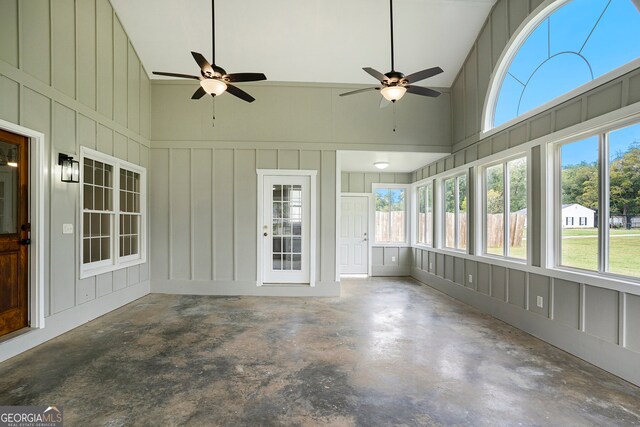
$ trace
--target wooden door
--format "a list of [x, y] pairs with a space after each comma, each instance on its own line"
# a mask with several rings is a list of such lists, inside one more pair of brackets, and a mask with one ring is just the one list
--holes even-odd
[[28, 222], [28, 140], [24, 137], [0, 130], [0, 337], [28, 326], [28, 250], [30, 226]]

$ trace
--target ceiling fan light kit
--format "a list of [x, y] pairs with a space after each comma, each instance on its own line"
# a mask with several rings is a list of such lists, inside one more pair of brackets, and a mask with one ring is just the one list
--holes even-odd
[[206, 93], [214, 96], [218, 96], [224, 93], [227, 89], [227, 84], [219, 79], [210, 78], [212, 79], [202, 79], [200, 82], [201, 87], [206, 91]]
[[380, 92], [383, 97], [388, 101], [395, 102], [403, 97], [407, 90], [407, 88], [400, 86], [387, 86], [382, 88]]

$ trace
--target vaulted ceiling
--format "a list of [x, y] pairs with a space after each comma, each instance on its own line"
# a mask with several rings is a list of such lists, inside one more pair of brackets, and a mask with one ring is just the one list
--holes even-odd
[[[370, 66], [384, 73], [390, 70], [389, 1], [383, 0], [216, 0], [216, 62], [230, 72], [264, 72], [270, 81], [325, 83], [375, 84], [375, 80], [363, 71], [361, 67]], [[406, 74], [435, 66], [443, 67], [444, 73], [420, 84], [429, 86], [450, 87], [461, 67], [493, 5], [496, 0], [394, 0], [394, 12], [396, 69]], [[211, 59], [211, 0], [111, 0], [114, 7], [147, 71], [168, 71], [193, 74], [199, 70], [189, 53], [194, 50]]]

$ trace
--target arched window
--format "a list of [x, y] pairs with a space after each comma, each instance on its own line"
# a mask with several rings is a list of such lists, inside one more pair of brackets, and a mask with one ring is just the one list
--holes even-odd
[[583, 85], [640, 57], [640, 0], [559, 0], [543, 10], [532, 25], [524, 26], [525, 30], [531, 28], [530, 32], [516, 36], [510, 50], [503, 58], [503, 65], [499, 66], [487, 102], [484, 125], [485, 131], [510, 121]]

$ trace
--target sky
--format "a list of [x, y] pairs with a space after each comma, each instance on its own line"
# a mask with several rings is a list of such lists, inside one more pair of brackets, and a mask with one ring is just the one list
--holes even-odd
[[640, 57], [640, 13], [632, 0], [573, 0], [558, 9], [551, 15], [540, 23], [523, 44], [513, 60], [503, 83], [496, 107], [494, 123], [497, 126], [627, 63]]
[[[564, 144], [561, 149], [561, 155], [562, 167], [578, 164], [582, 162], [593, 163], [597, 161], [598, 153], [598, 137], [594, 136], [583, 140], [572, 143]], [[613, 131], [609, 133], [609, 156], [611, 160], [615, 159], [619, 154], [628, 151], [631, 146], [636, 142], [640, 144], [640, 123], [634, 125], [621, 128]]]

